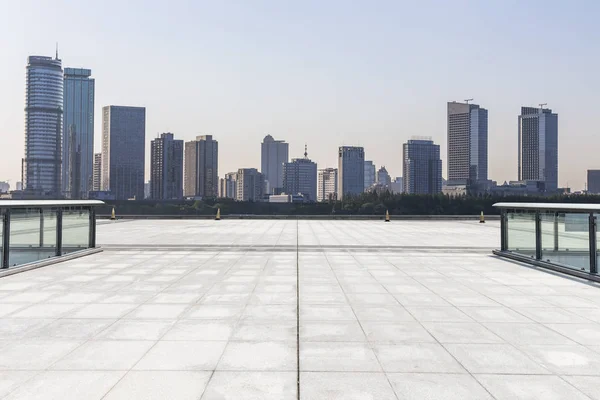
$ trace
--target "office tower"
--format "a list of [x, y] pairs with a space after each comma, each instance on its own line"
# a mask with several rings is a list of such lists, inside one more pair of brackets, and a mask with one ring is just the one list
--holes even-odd
[[214, 140], [211, 134], [202, 136], [197, 136], [195, 141], [185, 142], [185, 156], [184, 195], [188, 197], [217, 198], [218, 194], [219, 179], [218, 174], [218, 141]]
[[340, 146], [338, 154], [338, 199], [341, 200], [348, 195], [358, 195], [364, 191], [364, 148], [351, 146]]
[[103, 190], [112, 192], [117, 200], [135, 199], [139, 200], [144, 199], [145, 147], [145, 121], [146, 111], [144, 107], [113, 106], [106, 106], [102, 108], [103, 118], [102, 130], [103, 134], [102, 153], [102, 182]]
[[102, 190], [102, 185], [101, 181], [102, 177], [102, 153], [95, 153], [94, 155], [93, 174], [92, 191], [98, 191]]
[[26, 71], [25, 140], [25, 156], [22, 162], [22, 180], [24, 189], [34, 196], [59, 198], [62, 194], [61, 189], [63, 89], [63, 73], [60, 59], [57, 54], [55, 58], [40, 56], [29, 56]]
[[73, 199], [87, 198], [87, 194], [93, 183], [93, 167], [94, 129], [94, 104], [95, 80], [91, 77], [91, 69], [65, 68], [63, 83], [63, 131], [62, 166], [62, 189], [65, 197]]
[[225, 175], [225, 177], [220, 180], [220, 186], [219, 197], [223, 198], [227, 198], [236, 199], [237, 185], [237, 172], [230, 172]]
[[10, 189], [10, 185], [8, 182], [0, 181], [0, 193], [8, 193]]
[[168, 200], [179, 199], [183, 197], [183, 152], [184, 144], [183, 140], [175, 140], [173, 133], [164, 133], [158, 138], [151, 141], [151, 159], [150, 198], [156, 200]]
[[587, 170], [587, 193], [592, 194], [600, 194], [600, 170]]
[[393, 194], [399, 194], [404, 192], [403, 179], [402, 177], [396, 177], [394, 181], [391, 184], [391, 190]]
[[338, 183], [338, 170], [335, 168], [326, 168], [318, 171], [318, 180], [317, 197], [318, 201], [322, 202], [327, 201], [337, 201]]
[[553, 192], [557, 190], [558, 184], [558, 115], [549, 109], [530, 107], [522, 107], [518, 120], [518, 175], [520, 181], [543, 181], [546, 192]]
[[384, 165], [378, 170], [377, 175], [377, 183], [380, 185], [389, 187], [391, 184], [391, 178]]
[[376, 168], [373, 162], [374, 161], [364, 161], [364, 191], [367, 191], [376, 181]]
[[264, 175], [254, 168], [243, 168], [238, 170], [237, 175], [237, 180], [236, 199], [239, 201], [259, 201], [263, 198], [265, 185], [264, 180]]
[[317, 164], [308, 159], [306, 147], [305, 148], [304, 158], [297, 158], [289, 162], [284, 163], [283, 191], [287, 194], [293, 195], [302, 194], [305, 200], [306, 201], [313, 202], [317, 201]]
[[404, 192], [410, 194], [436, 194], [442, 191], [442, 163], [440, 157], [440, 147], [431, 140], [413, 139], [403, 145], [403, 176]]
[[261, 172], [264, 176], [266, 181], [268, 182], [267, 189], [267, 194], [279, 194], [283, 189], [283, 164], [289, 161], [289, 144], [282, 140], [275, 140], [271, 135], [267, 135], [263, 140], [261, 147]]
[[488, 180], [488, 111], [476, 104], [449, 102], [447, 106], [448, 175], [448, 185], [464, 185], [469, 190], [482, 190]]

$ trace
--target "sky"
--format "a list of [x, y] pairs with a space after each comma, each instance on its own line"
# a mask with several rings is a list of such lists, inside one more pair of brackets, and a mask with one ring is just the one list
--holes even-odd
[[24, 148], [25, 69], [28, 55], [54, 55], [57, 41], [63, 66], [89, 68], [96, 80], [95, 119], [95, 152], [101, 149], [101, 107], [107, 105], [146, 106], [147, 172], [148, 177], [150, 140], [163, 132], [173, 132], [178, 139], [191, 140], [197, 135], [212, 134], [219, 143], [219, 175], [245, 167], [260, 167], [260, 143], [266, 134], [290, 142], [290, 158], [301, 157], [307, 143], [309, 156], [321, 168], [337, 166], [337, 148], [341, 145], [363, 145], [366, 158], [386, 167], [392, 177], [402, 176], [402, 144], [413, 136], [430, 136], [441, 148], [444, 178], [446, 174], [446, 102], [469, 99], [489, 110], [489, 178], [500, 182], [517, 179], [517, 118], [521, 107], [544, 103], [559, 115], [559, 185], [583, 190], [588, 169], [600, 168], [597, 95], [600, 91], [600, 23], [600, 1], [479, 0], [365, 1], [332, 0], [278, 1], [255, 0], [191, 1], [132, 0], [128, 1], [0, 0], [0, 181], [10, 179], [13, 190], [19, 178]]

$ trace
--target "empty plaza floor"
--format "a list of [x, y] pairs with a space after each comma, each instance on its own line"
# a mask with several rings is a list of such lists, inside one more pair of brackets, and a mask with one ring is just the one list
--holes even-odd
[[0, 278], [0, 399], [170, 399], [219, 400], [270, 399], [393, 400], [456, 399], [600, 399], [600, 286], [498, 258], [490, 252], [499, 246], [499, 223], [470, 221], [396, 221], [194, 220], [99, 221], [97, 240], [104, 252]]

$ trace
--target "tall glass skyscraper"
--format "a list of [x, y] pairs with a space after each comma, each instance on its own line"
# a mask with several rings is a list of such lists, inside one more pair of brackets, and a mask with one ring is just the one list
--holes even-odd
[[65, 68], [64, 73], [63, 128], [62, 175], [62, 189], [65, 197], [73, 199], [87, 198], [88, 191], [92, 190], [93, 176], [94, 122], [94, 104], [95, 80], [91, 77], [91, 69]]
[[520, 181], [543, 181], [545, 185], [545, 190], [551, 192], [556, 191], [558, 186], [558, 115], [549, 109], [530, 107], [522, 107], [518, 120], [518, 175]]
[[286, 194], [291, 195], [302, 194], [307, 202], [317, 202], [317, 164], [308, 159], [306, 151], [304, 158], [293, 159], [292, 162], [287, 162], [283, 164], [283, 190]]
[[436, 194], [442, 192], [442, 162], [440, 158], [440, 146], [435, 144], [432, 140], [416, 139], [412, 139], [403, 145], [403, 178], [404, 192], [410, 194]]
[[39, 197], [50, 197], [57, 198], [61, 196], [61, 178], [63, 91], [63, 74], [61, 61], [57, 54], [56, 58], [41, 56], [29, 56], [26, 71], [25, 140], [25, 156], [22, 162], [22, 180], [24, 190]]
[[151, 162], [150, 169], [151, 173], [150, 184], [150, 198], [157, 200], [166, 200], [181, 199], [183, 196], [183, 164], [184, 144], [183, 140], [175, 140], [173, 133], [164, 133], [158, 138], [154, 139], [151, 143]]
[[340, 146], [338, 153], [338, 199], [342, 200], [344, 196], [351, 195], [357, 195], [363, 192], [365, 183], [364, 174], [365, 169], [364, 164], [364, 147]]
[[264, 176], [268, 184], [267, 191], [268, 194], [279, 194], [283, 189], [283, 164], [289, 162], [289, 144], [282, 140], [276, 140], [270, 135], [266, 135], [261, 144], [261, 172]]
[[145, 107], [104, 106], [102, 111], [103, 115], [102, 128], [103, 132], [102, 155], [102, 182], [103, 190], [112, 192], [117, 200], [125, 200], [134, 198], [139, 200], [144, 199], [145, 147]]
[[195, 141], [185, 142], [184, 187], [184, 196], [189, 197], [199, 197], [214, 198], [218, 197], [219, 178], [218, 177], [218, 141], [214, 140], [212, 135], [204, 135], [202, 136], [197, 136]]

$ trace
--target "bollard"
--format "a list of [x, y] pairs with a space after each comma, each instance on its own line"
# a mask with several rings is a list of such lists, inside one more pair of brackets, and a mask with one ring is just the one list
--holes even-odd
[[478, 222], [482, 223], [485, 223], [485, 220], [483, 211], [482, 210], [480, 216], [480, 221]]
[[386, 222], [390, 222], [390, 217], [389, 210], [386, 210], [385, 221]]
[[221, 219], [220, 213], [220, 209], [219, 207], [216, 215], [215, 220], [217, 220], [217, 221]]
[[112, 220], [116, 220], [115, 207], [113, 206], [110, 219]]

